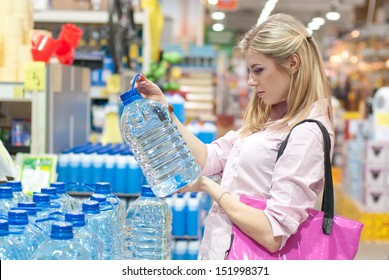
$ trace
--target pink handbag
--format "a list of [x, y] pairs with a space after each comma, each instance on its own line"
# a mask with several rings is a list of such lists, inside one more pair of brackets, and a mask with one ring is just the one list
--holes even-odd
[[[226, 260], [336, 260], [350, 260], [354, 259], [358, 249], [363, 224], [359, 222], [339, 216], [334, 215], [334, 202], [333, 187], [330, 157], [330, 138], [326, 129], [319, 121], [308, 119], [299, 123], [298, 125], [304, 122], [314, 122], [318, 124], [323, 133], [324, 141], [325, 165], [325, 184], [321, 212], [310, 208], [308, 211], [308, 218], [301, 224], [296, 233], [289, 237], [284, 247], [276, 253], [271, 253], [266, 249], [244, 233], [235, 225], [232, 226], [231, 245], [229, 249], [226, 253]], [[245, 204], [262, 210], [266, 208], [266, 200], [262, 198], [241, 195], [240, 200]], [[290, 133], [281, 145], [278, 154], [277, 159], [281, 156], [286, 146]]]

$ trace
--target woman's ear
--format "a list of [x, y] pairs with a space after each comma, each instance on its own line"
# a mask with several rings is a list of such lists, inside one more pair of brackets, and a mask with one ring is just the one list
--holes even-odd
[[289, 68], [292, 74], [296, 73], [299, 69], [300, 63], [300, 57], [295, 53], [296, 54], [292, 54], [289, 58]]

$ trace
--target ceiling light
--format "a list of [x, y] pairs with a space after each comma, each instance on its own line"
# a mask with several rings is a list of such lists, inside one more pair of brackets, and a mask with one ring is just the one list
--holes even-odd
[[216, 23], [215, 25], [214, 23], [212, 27], [213, 31], [223, 31], [224, 29], [224, 25], [220, 23]]
[[223, 20], [225, 17], [225, 13], [223, 12], [214, 12], [213, 14], [212, 12], [212, 16], [211, 14], [213, 20]]
[[312, 22], [316, 24], [321, 26], [322, 25], [325, 23], [325, 19], [321, 17], [314, 17], [312, 20]]
[[318, 30], [320, 27], [321, 26], [313, 22], [309, 22], [311, 23], [308, 23], [308, 28], [312, 30]]
[[219, 0], [208, 0], [208, 4], [211, 5], [217, 5], [218, 1]]
[[331, 11], [326, 14], [326, 17], [328, 20], [335, 21], [340, 19], [340, 13], [334, 10], [335, 11]]

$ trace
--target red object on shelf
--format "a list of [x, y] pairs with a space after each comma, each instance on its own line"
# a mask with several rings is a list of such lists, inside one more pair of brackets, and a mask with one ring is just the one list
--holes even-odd
[[59, 35], [58, 40], [62, 40], [65, 41], [74, 49], [77, 47], [80, 40], [83, 34], [83, 30], [77, 27], [76, 25], [68, 23], [63, 25], [61, 31]]
[[50, 59], [55, 49], [56, 45], [56, 41], [52, 38], [46, 35], [42, 34], [38, 32], [35, 32], [32, 37], [31, 42], [32, 44], [31, 51], [34, 61], [39, 61], [48, 62]]

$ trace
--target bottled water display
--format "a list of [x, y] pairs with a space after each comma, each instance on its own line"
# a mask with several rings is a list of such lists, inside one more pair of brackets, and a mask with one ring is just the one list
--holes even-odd
[[87, 249], [91, 256], [91, 260], [102, 260], [103, 258], [104, 243], [98, 235], [86, 227], [85, 214], [81, 212], [77, 212], [67, 212], [65, 215], [65, 221], [73, 223], [73, 230], [74, 240], [78, 241], [81, 244]]
[[98, 201], [92, 200], [87, 200], [82, 203], [82, 211], [85, 215], [86, 222], [86, 226], [92, 231], [98, 235], [102, 240], [104, 244], [104, 248], [103, 257], [104, 260], [111, 260], [115, 258], [114, 238], [113, 237], [115, 233], [115, 227], [111, 216], [109, 212], [100, 210], [100, 205]]
[[45, 240], [35, 251], [30, 259], [39, 260], [90, 260], [91, 256], [85, 247], [73, 238], [73, 227], [72, 223], [59, 221], [55, 221], [52, 225], [51, 230], [50, 239]]
[[27, 258], [27, 254], [26, 250], [21, 244], [17, 243], [13, 240], [10, 238], [9, 229], [9, 224], [8, 220], [4, 219], [0, 219], [0, 260], [24, 260]]
[[173, 193], [194, 181], [199, 177], [201, 170], [200, 166], [195, 161], [181, 134], [172, 120], [169, 111], [165, 106], [158, 102], [143, 98], [134, 86], [139, 74], [134, 77], [132, 89], [124, 93], [120, 97], [124, 106], [120, 127], [124, 140], [134, 154], [135, 159], [137, 160], [148, 182], [156, 196], [163, 197]]
[[126, 221], [123, 234], [123, 246], [122, 259], [166, 260], [170, 259], [171, 255], [172, 233], [172, 213], [170, 207], [163, 199], [156, 197], [150, 187], [146, 185], [142, 187], [141, 194], [135, 201], [131, 203], [127, 210]]

